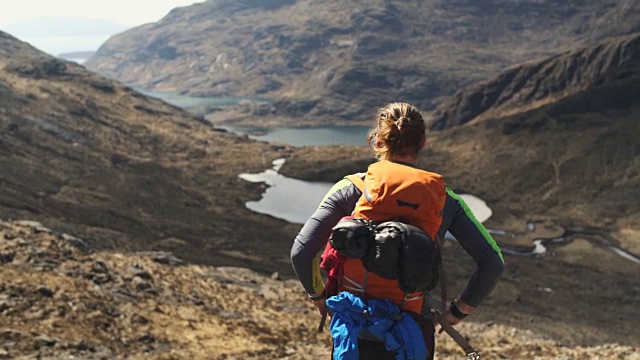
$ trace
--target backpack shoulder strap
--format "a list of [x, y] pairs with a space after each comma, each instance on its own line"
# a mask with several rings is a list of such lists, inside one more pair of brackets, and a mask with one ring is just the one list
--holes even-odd
[[364, 181], [365, 173], [355, 173], [357, 174], [353, 174], [345, 176], [345, 178], [352, 182], [362, 193], [364, 190]]

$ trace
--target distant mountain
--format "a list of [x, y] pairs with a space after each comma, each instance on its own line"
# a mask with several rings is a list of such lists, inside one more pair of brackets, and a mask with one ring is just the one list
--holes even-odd
[[265, 98], [273, 108], [268, 112], [238, 111], [210, 116], [211, 121], [261, 122], [267, 117], [293, 125], [365, 122], [379, 105], [399, 99], [413, 103], [425, 110], [432, 109], [446, 96], [469, 84], [486, 79], [513, 65], [534, 59], [541, 59], [573, 49], [594, 44], [608, 37], [629, 34], [640, 30], [640, 2], [633, 0], [526, 0], [522, 1], [504, 0], [478, 1], [474, 0], [350, 1], [280, 0], [264, 1], [211, 0], [188, 7], [175, 9], [159, 22], [138, 27], [113, 37], [86, 63], [87, 67], [109, 77], [147, 88], [200, 96], [239, 96]]
[[105, 19], [97, 19], [74, 17], [42, 17], [36, 19], [8, 25], [0, 27], [0, 29], [14, 36], [51, 55], [66, 58], [60, 54], [72, 52], [95, 52], [110, 36], [126, 30], [127, 26]]
[[7, 32], [18, 38], [31, 37], [78, 36], [105, 35], [112, 35], [126, 30], [129, 26], [117, 23], [111, 20], [79, 17], [40, 17], [35, 19], [19, 22], [3, 26], [0, 30]]
[[[520, 203], [527, 213], [550, 213], [560, 218], [567, 218], [601, 226], [618, 226], [619, 241], [626, 243], [629, 248], [640, 254], [640, 202], [630, 200], [640, 197], [640, 143], [637, 136], [640, 132], [640, 32], [542, 60], [514, 67], [486, 81], [472, 85], [446, 100], [430, 115], [435, 129], [452, 129], [449, 134], [470, 141], [476, 149], [482, 149], [478, 155], [456, 164], [467, 171], [479, 171], [475, 181], [499, 184], [511, 190], [500, 196], [502, 201]], [[493, 169], [484, 173], [483, 169]]]

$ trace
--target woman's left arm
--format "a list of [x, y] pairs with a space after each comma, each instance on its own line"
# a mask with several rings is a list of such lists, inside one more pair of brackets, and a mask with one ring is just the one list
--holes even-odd
[[305, 223], [293, 242], [290, 254], [294, 271], [305, 290], [312, 295], [320, 293], [324, 287], [319, 271], [317, 257], [318, 253], [325, 247], [334, 225], [343, 217], [351, 214], [356, 202], [360, 195], [359, 191], [355, 185], [346, 179], [341, 182], [338, 182], [322, 202], [318, 208]]

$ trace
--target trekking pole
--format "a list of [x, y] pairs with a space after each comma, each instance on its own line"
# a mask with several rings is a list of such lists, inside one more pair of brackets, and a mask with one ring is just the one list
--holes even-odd
[[[441, 315], [445, 313], [447, 300], [446, 282], [446, 278], [442, 261], [441, 260], [439, 267], [440, 279], [439, 279], [442, 301], [441, 302], [429, 296], [424, 299], [444, 331], [460, 346], [465, 353], [468, 360], [479, 360], [480, 356], [479, 352], [473, 348], [465, 338], [455, 329], [448, 323], [440, 320]], [[436, 236], [436, 240], [439, 246], [440, 251], [445, 248], [443, 240], [440, 236]]]
[[425, 298], [427, 305], [431, 308], [432, 312], [435, 316], [443, 330], [460, 346], [465, 353], [468, 360], [480, 360], [480, 353], [474, 348], [470, 344], [455, 328], [448, 323], [440, 319], [445, 310], [445, 305], [437, 300], [430, 297]]
[[464, 337], [456, 330], [452, 326], [446, 322], [441, 322], [439, 319], [442, 313], [436, 312], [438, 319], [438, 321], [443, 330], [461, 347], [465, 353], [468, 360], [480, 360], [480, 355], [478, 351], [474, 349]]

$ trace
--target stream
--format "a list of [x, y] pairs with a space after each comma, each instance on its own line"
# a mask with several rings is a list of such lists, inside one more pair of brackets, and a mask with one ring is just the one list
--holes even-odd
[[[606, 248], [623, 258], [640, 265], [640, 258], [614, 245], [614, 239], [602, 230], [593, 228], [578, 226], [569, 226], [565, 228], [564, 232], [561, 236], [550, 238], [540, 238], [533, 240], [533, 246], [531, 250], [524, 251], [520, 250], [509, 249], [501, 247], [503, 253], [518, 256], [535, 256], [544, 255], [549, 247], [555, 246], [559, 246], [567, 244], [579, 237], [586, 240], [595, 245]], [[528, 229], [533, 231], [535, 224], [529, 222]]]
[[[335, 184], [327, 182], [311, 182], [286, 177], [278, 172], [285, 163], [285, 159], [278, 159], [272, 162], [273, 167], [255, 175], [246, 173], [238, 175], [241, 179], [255, 183], [264, 183], [266, 187], [261, 199], [257, 201], [250, 201], [245, 204], [248, 209], [258, 213], [269, 215], [296, 224], [303, 224], [316, 209], [327, 192]], [[583, 238], [595, 244], [609, 249], [624, 259], [640, 264], [640, 258], [629, 253], [613, 245], [615, 241], [612, 237], [598, 229], [576, 226], [566, 227], [562, 236], [551, 238], [538, 238], [533, 241], [530, 249], [523, 250], [501, 247], [502, 252], [509, 255], [525, 257], [546, 255], [548, 247], [567, 244], [577, 237]], [[459, 194], [467, 204], [481, 224], [492, 216], [491, 210], [482, 199], [470, 194]], [[504, 236], [511, 235], [502, 230], [486, 229], [490, 234]], [[528, 223], [526, 228], [530, 231], [535, 231], [535, 223]], [[456, 240], [451, 234], [447, 233], [446, 239]]]

